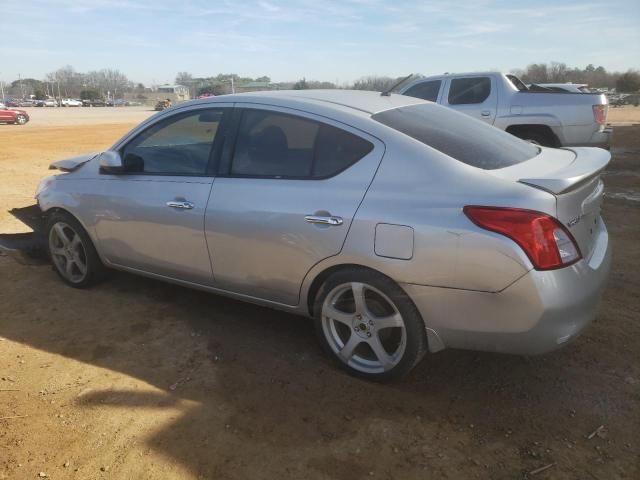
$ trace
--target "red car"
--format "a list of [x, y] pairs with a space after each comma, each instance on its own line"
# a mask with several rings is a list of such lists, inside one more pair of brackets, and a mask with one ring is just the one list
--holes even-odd
[[30, 119], [28, 113], [24, 110], [9, 108], [4, 105], [0, 103], [0, 123], [10, 123], [19, 125], [23, 125], [27, 123]]

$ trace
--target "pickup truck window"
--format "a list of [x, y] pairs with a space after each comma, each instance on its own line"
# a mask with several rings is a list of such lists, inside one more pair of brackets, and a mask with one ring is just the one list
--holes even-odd
[[436, 102], [440, 88], [441, 84], [441, 80], [435, 80], [429, 81], [422, 82], [412, 86], [403, 93], [405, 95], [414, 97], [429, 101]]
[[520, 163], [537, 156], [540, 150], [532, 144], [519, 139], [514, 136], [459, 112], [433, 104], [421, 104], [384, 111], [374, 115], [372, 119], [409, 136], [459, 161], [471, 166], [487, 170], [499, 169]]
[[472, 77], [470, 78], [459, 78], [451, 80], [448, 97], [448, 102], [450, 105], [469, 104], [476, 104], [483, 103], [489, 97], [491, 89], [491, 82], [489, 77]]

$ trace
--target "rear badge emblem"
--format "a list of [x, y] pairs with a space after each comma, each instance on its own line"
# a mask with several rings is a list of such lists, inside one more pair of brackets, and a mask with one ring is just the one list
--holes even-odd
[[580, 222], [582, 216], [580, 215], [570, 220], [567, 224], [568, 227], [571, 227], [575, 225]]

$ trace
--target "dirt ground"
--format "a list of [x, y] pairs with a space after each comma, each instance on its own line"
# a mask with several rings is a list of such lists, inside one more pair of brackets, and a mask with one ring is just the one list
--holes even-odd
[[[114, 273], [108, 281], [90, 290], [76, 290], [63, 285], [48, 266], [24, 266], [0, 256], [0, 479], [105, 479], [413, 479], [640, 479], [640, 134], [640, 127], [616, 127], [612, 161], [605, 179], [607, 190], [604, 211], [615, 251], [613, 270], [599, 317], [578, 340], [558, 352], [534, 358], [448, 350], [427, 357], [401, 384], [379, 385], [352, 378], [331, 366], [316, 343], [309, 320], [126, 274]], [[37, 126], [36, 120], [25, 128], [0, 125], [0, 231], [20, 231], [5, 209], [29, 204], [38, 181], [52, 160], [109, 146], [138, 120], [128, 118], [119, 123], [100, 123], [98, 116], [71, 126]]]
[[610, 107], [607, 119], [610, 123], [616, 124], [623, 123], [636, 123], [640, 124], [640, 107], [637, 107], [629, 105], [617, 107]]

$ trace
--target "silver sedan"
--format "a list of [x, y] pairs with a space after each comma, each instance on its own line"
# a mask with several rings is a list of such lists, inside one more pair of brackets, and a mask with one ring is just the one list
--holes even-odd
[[335, 360], [355, 375], [385, 381], [407, 373], [427, 353], [450, 347], [522, 354], [539, 354], [568, 343], [594, 318], [610, 265], [610, 244], [600, 212], [604, 189], [599, 175], [611, 158], [608, 152], [594, 148], [549, 149], [535, 146], [460, 113], [414, 98], [370, 92], [332, 91], [267, 92], [216, 97], [185, 103], [154, 115], [103, 152], [53, 163], [63, 173], [43, 179], [37, 191], [38, 204], [46, 219], [44, 235], [55, 270], [70, 286], [85, 287], [99, 280], [110, 267], [312, 317], [322, 344]]

